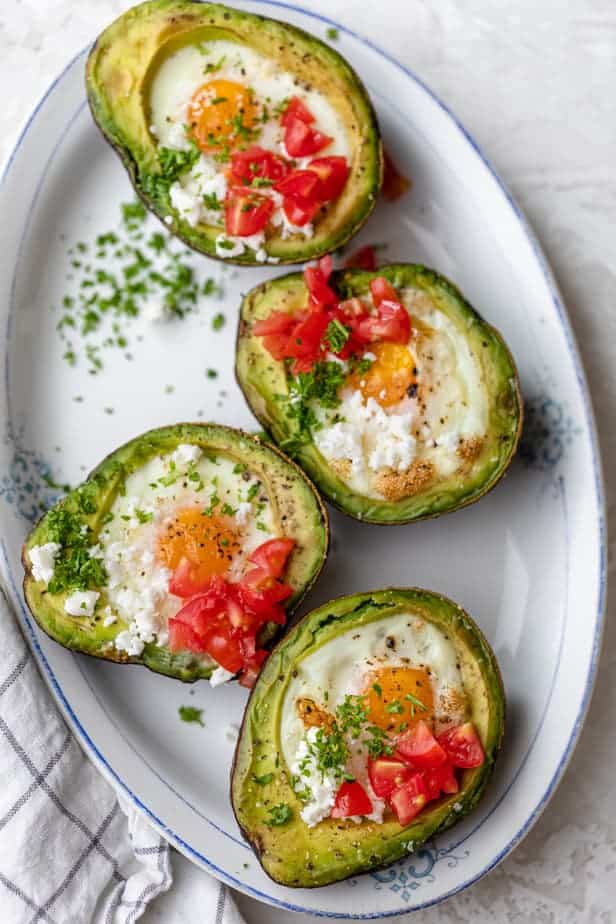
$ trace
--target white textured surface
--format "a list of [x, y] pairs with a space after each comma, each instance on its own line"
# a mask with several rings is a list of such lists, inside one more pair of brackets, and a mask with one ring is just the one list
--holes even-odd
[[[616, 462], [616, 433], [613, 423], [616, 398], [616, 6], [613, 0], [387, 0], [375, 5], [344, 0], [311, 0], [310, 6], [367, 35], [411, 67], [446, 101], [476, 138], [527, 213], [547, 253], [564, 294], [581, 347], [593, 393], [604, 454], [610, 512], [615, 504], [609, 481]], [[616, 629], [608, 617], [605, 644], [596, 691], [586, 727], [568, 773], [547, 811], [520, 848], [487, 878], [445, 904], [421, 914], [422, 924], [450, 924], [469, 921], [546, 922], [609, 922], [616, 919], [616, 821], [614, 817], [614, 768], [616, 761]], [[68, 60], [116, 15], [131, 4], [121, 0], [2, 0], [0, 7], [0, 84], [4, 89], [0, 118], [0, 160], [7, 154], [29, 109]], [[141, 919], [149, 924], [191, 924], [200, 920], [199, 880], [204, 875], [182, 858], [175, 857], [176, 885]], [[250, 924], [281, 924], [291, 916], [241, 896], [238, 901]]]

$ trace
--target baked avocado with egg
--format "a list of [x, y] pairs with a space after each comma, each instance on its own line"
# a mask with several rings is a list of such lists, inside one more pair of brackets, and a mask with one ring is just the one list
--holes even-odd
[[298, 467], [270, 445], [241, 431], [217, 425], [186, 423], [152, 430], [130, 441], [107, 457], [89, 477], [43, 516], [26, 541], [23, 550], [25, 599], [35, 619], [47, 634], [69, 649], [120, 663], [140, 664], [186, 682], [208, 677], [213, 685], [237, 676], [242, 684], [251, 685], [266, 654], [265, 647], [319, 576], [328, 548], [328, 518], [315, 490]]
[[521, 431], [522, 405], [515, 363], [501, 335], [482, 318], [446, 278], [421, 265], [395, 264], [371, 272], [354, 269], [333, 271], [329, 256], [304, 271], [268, 281], [252, 289], [242, 302], [236, 352], [236, 376], [250, 407], [277, 444], [292, 455], [331, 503], [356, 518], [382, 524], [405, 523], [449, 512], [476, 501], [499, 481], [513, 457]]
[[232, 802], [238, 823], [268, 875], [281, 884], [294, 887], [323, 886], [366, 871], [383, 867], [415, 851], [428, 839], [455, 824], [476, 806], [491, 775], [503, 735], [505, 706], [503, 687], [495, 656], [480, 630], [462, 608], [439, 594], [415, 588], [382, 590], [343, 597], [319, 607], [299, 621], [272, 652], [250, 696], [237, 746], [231, 786]]
[[95, 121], [121, 158], [135, 188], [145, 204], [191, 247], [209, 256], [242, 264], [302, 262], [338, 248], [358, 230], [374, 207], [382, 180], [382, 153], [378, 125], [365, 88], [344, 58], [333, 48], [294, 26], [223, 5], [187, 0], [151, 0], [126, 11], [99, 36], [88, 58], [86, 76], [88, 99]]

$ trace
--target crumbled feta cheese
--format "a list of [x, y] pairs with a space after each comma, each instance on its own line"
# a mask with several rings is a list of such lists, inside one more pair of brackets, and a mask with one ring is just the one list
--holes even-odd
[[328, 459], [347, 459], [351, 461], [352, 469], [355, 474], [364, 473], [366, 457], [368, 468], [375, 472], [387, 466], [401, 472], [407, 470], [415, 456], [416, 442], [411, 433], [413, 415], [411, 411], [400, 414], [388, 413], [371, 397], [365, 404], [360, 390], [344, 396], [339, 411], [344, 420], [331, 425], [326, 424], [319, 430], [313, 431], [313, 438], [320, 452]]
[[171, 203], [174, 208], [193, 228], [200, 222], [202, 199], [197, 195], [191, 193], [186, 190], [178, 180], [170, 186], [169, 193]]
[[202, 451], [200, 447], [194, 444], [179, 444], [176, 449], [172, 454], [171, 458], [177, 467], [184, 468], [196, 463], [202, 457]]
[[215, 687], [230, 681], [235, 676], [233, 672], [231, 672], [220, 666], [217, 666], [210, 676], [209, 680], [211, 687]]
[[216, 255], [223, 258], [231, 258], [243, 254], [245, 250], [245, 245], [241, 239], [233, 238], [222, 234], [217, 236], [215, 241]]
[[32, 575], [36, 581], [43, 581], [46, 585], [53, 578], [55, 566], [55, 560], [61, 548], [60, 544], [55, 542], [51, 542], [32, 547], [29, 551], [29, 556], [32, 568]]
[[165, 224], [170, 225], [173, 223], [173, 217], [169, 214], [163, 217], [165, 218], [163, 219]]
[[300, 791], [306, 788], [310, 791], [310, 800], [305, 803], [300, 813], [301, 818], [309, 827], [313, 827], [322, 820], [330, 815], [339, 785], [336, 777], [331, 771], [327, 771], [322, 774], [317, 768], [315, 759], [310, 752], [309, 745], [315, 742], [318, 732], [318, 728], [314, 727], [309, 728], [304, 738], [300, 741], [295, 759], [290, 768], [291, 774], [299, 780], [296, 784], [296, 790]]
[[91, 617], [97, 602], [101, 593], [94, 591], [75, 591], [67, 597], [64, 604], [64, 610], [70, 615]]
[[138, 657], [143, 652], [144, 646], [144, 642], [128, 630], [124, 630], [116, 635], [114, 642], [115, 648], [119, 651], [124, 651], [130, 656]]
[[116, 616], [113, 613], [109, 612], [104, 618], [102, 623], [105, 628], [109, 627], [114, 624], [117, 620]]
[[185, 126], [185, 112], [182, 112], [178, 121], [171, 122], [167, 131], [167, 136], [165, 140], [165, 146], [171, 148], [178, 150], [188, 150], [190, 146], [189, 140]]
[[373, 362], [377, 360], [377, 355], [370, 351], [366, 351], [361, 358]]

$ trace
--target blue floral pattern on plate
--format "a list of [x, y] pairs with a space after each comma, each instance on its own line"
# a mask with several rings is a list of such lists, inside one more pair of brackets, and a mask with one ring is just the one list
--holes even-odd
[[420, 888], [423, 884], [435, 881], [435, 876], [433, 872], [438, 863], [445, 860], [449, 868], [454, 868], [463, 860], [469, 856], [469, 851], [465, 850], [454, 854], [455, 847], [439, 847], [433, 842], [429, 841], [407, 859], [399, 862], [385, 870], [375, 871], [370, 874], [375, 882], [375, 889], [386, 887], [397, 894], [407, 903], [411, 897], [412, 892]]
[[566, 410], [563, 404], [550, 397], [542, 396], [525, 400], [525, 419], [523, 433], [518, 452], [519, 458], [526, 467], [543, 471], [552, 471], [564, 458], [567, 448], [572, 443], [574, 436], [581, 431]]
[[10, 424], [4, 442], [13, 450], [8, 469], [0, 477], [0, 496], [5, 502], [13, 507], [17, 514], [32, 524], [63, 495], [62, 487], [54, 483], [51, 473], [51, 467], [37, 451], [25, 447], [23, 441], [24, 429], [22, 425], [17, 432]]

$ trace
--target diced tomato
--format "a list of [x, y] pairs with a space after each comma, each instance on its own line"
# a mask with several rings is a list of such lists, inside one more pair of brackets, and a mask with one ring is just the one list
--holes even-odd
[[338, 308], [344, 315], [350, 319], [356, 320], [364, 318], [369, 316], [365, 306], [361, 299], [354, 297], [339, 303]]
[[345, 781], [341, 785], [336, 795], [334, 806], [331, 812], [332, 818], [341, 818], [353, 816], [369, 815], [373, 809], [372, 803], [364, 788], [359, 782], [355, 781], [351, 782]]
[[233, 635], [231, 628], [224, 624], [218, 624], [207, 636], [204, 643], [205, 651], [221, 666], [233, 673], [239, 671], [243, 665], [243, 659], [241, 651], [239, 637]]
[[189, 599], [175, 615], [175, 620], [189, 625], [198, 636], [205, 637], [211, 626], [217, 622], [219, 616], [224, 615], [227, 596], [226, 581], [219, 577], [214, 577], [209, 580], [207, 587], [200, 593]]
[[253, 333], [257, 336], [264, 336], [274, 334], [280, 334], [288, 332], [297, 322], [299, 316], [283, 311], [272, 311], [267, 318], [257, 321], [253, 326]]
[[379, 276], [370, 281], [370, 289], [374, 305], [378, 308], [382, 301], [386, 300], [392, 302], [398, 302], [398, 294], [395, 288], [383, 277]]
[[275, 186], [276, 190], [285, 197], [319, 201], [320, 197], [317, 193], [320, 182], [316, 173], [311, 170], [295, 170], [290, 173]]
[[392, 160], [386, 151], [384, 151], [384, 176], [382, 190], [384, 197], [389, 201], [394, 201], [401, 197], [411, 186], [411, 181], [401, 174]]
[[174, 618], [170, 618], [168, 622], [169, 640], [169, 647], [172, 652], [184, 650], [189, 650], [198, 653], [204, 651], [203, 641], [194, 631], [191, 626]]
[[396, 745], [397, 752], [416, 769], [434, 769], [444, 764], [447, 759], [446, 752], [433, 735], [425, 721], [421, 720], [397, 738]]
[[287, 153], [292, 157], [307, 157], [317, 153], [326, 147], [332, 142], [332, 138], [314, 129], [304, 121], [296, 116], [291, 116], [286, 119], [285, 126], [284, 142]]
[[365, 343], [380, 341], [387, 341], [407, 344], [410, 337], [411, 328], [409, 315], [405, 308], [397, 302], [382, 301], [377, 310], [377, 314], [368, 316], [358, 322], [355, 331], [358, 338]]
[[383, 798], [389, 796], [391, 792], [405, 782], [409, 777], [411, 773], [410, 769], [401, 761], [386, 756], [368, 760], [368, 772], [371, 785], [374, 792], [378, 797]]
[[453, 727], [441, 733], [438, 737], [438, 742], [447, 754], [454, 767], [463, 768], [474, 768], [482, 765], [485, 758], [483, 747], [473, 723], [468, 722], [458, 726]]
[[308, 165], [308, 171], [314, 172], [319, 177], [318, 196], [324, 202], [335, 200], [340, 195], [346, 183], [349, 173], [349, 168], [346, 158], [342, 156], [326, 156], [311, 161]]
[[448, 794], [458, 793], [459, 789], [459, 785], [455, 775], [453, 766], [448, 761], [439, 767], [431, 770], [427, 770], [423, 772], [424, 780], [430, 801], [439, 798], [441, 792]]
[[293, 588], [288, 585], [273, 579], [260, 568], [255, 568], [246, 574], [239, 586], [239, 590], [243, 604], [256, 614], [266, 614], [267, 618], [265, 621], [285, 622], [284, 611], [280, 611], [277, 605], [293, 594]]
[[333, 271], [333, 260], [331, 254], [327, 254], [319, 259], [317, 264], [320, 271], [325, 281], [327, 282]]
[[286, 127], [288, 123], [294, 119], [298, 119], [309, 125], [315, 121], [315, 118], [306, 106], [297, 96], [291, 98], [282, 115], [280, 120], [282, 125]]
[[408, 825], [419, 812], [424, 808], [428, 801], [428, 795], [421, 773], [414, 773], [400, 786], [393, 791], [389, 798], [389, 804], [395, 813], [399, 823], [403, 826]]
[[267, 652], [262, 649], [258, 649], [252, 657], [246, 661], [239, 678], [239, 684], [248, 688], [252, 688], [260, 672], [261, 665], [267, 656]]
[[282, 158], [270, 151], [257, 146], [253, 146], [243, 151], [234, 151], [231, 155], [231, 176], [233, 180], [248, 185], [256, 178], [268, 179], [275, 183], [282, 180], [287, 174], [290, 168], [288, 163]]
[[274, 209], [274, 204], [271, 198], [249, 191], [241, 189], [236, 187], [228, 191], [225, 200], [225, 225], [228, 235], [243, 237], [252, 235], [262, 231], [267, 224]]
[[356, 268], [368, 271], [374, 271], [377, 265], [375, 248], [371, 245], [367, 245], [351, 254], [344, 262], [344, 268]]
[[265, 571], [271, 577], [277, 578], [280, 577], [286, 566], [288, 558], [296, 544], [294, 539], [286, 538], [278, 538], [266, 541], [253, 551], [249, 557], [249, 561]]
[[210, 578], [199, 580], [196, 576], [196, 570], [192, 562], [184, 556], [180, 561], [173, 573], [169, 581], [169, 592], [174, 595], [183, 598], [189, 598], [206, 590], [210, 580]]
[[315, 199], [306, 199], [298, 197], [288, 197], [283, 199], [282, 208], [289, 222], [298, 227], [302, 227], [310, 222], [314, 217], [321, 207], [321, 203]]
[[304, 271], [304, 280], [312, 298], [318, 305], [334, 305], [337, 301], [337, 295], [327, 283], [328, 275], [326, 276], [320, 264], [317, 266], [308, 266]]

